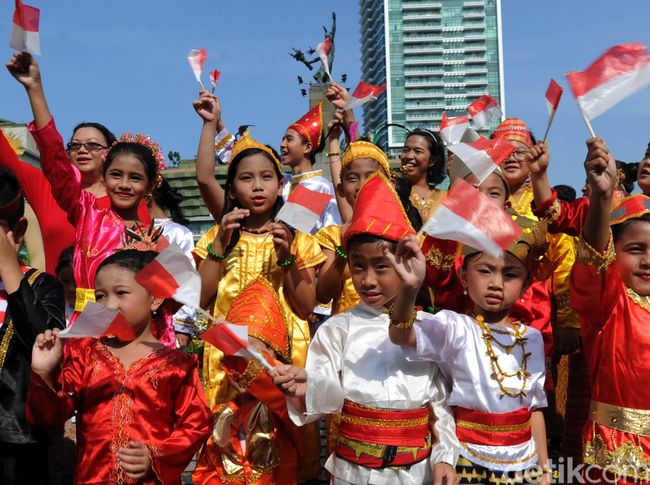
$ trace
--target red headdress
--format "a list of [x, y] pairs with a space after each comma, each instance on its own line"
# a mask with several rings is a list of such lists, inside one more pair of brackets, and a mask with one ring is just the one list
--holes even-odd
[[342, 243], [346, 244], [351, 237], [360, 234], [370, 234], [393, 241], [398, 241], [411, 234], [415, 234], [397, 194], [392, 184], [380, 170], [366, 180], [360, 190], [356, 200], [350, 225], [344, 235]]
[[271, 284], [265, 278], [258, 278], [246, 287], [233, 301], [226, 318], [229, 323], [248, 326], [248, 334], [262, 341], [286, 362], [290, 362], [291, 351], [290, 346], [288, 328], [284, 312], [277, 295]]
[[525, 123], [520, 118], [507, 118], [500, 124], [499, 124], [490, 138], [504, 138], [510, 141], [518, 141], [523, 143], [530, 147], [533, 145], [531, 135]]
[[630, 219], [638, 218], [645, 214], [650, 213], [650, 197], [642, 194], [635, 194], [635, 195], [624, 198], [617, 207], [613, 209], [610, 215], [610, 225], [614, 225], [622, 223]]
[[322, 106], [322, 101], [321, 101], [301, 118], [288, 127], [299, 133], [303, 139], [312, 144], [312, 152], [317, 151], [321, 144], [323, 123]]

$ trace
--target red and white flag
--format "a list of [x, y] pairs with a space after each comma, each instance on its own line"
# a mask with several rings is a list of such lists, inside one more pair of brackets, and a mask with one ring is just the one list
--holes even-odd
[[480, 137], [479, 139], [473, 142], [465, 143], [461, 142], [454, 145], [449, 146], [448, 150], [458, 156], [467, 167], [471, 170], [481, 183], [500, 165], [508, 158], [515, 148], [513, 145], [503, 138], [498, 138], [489, 140], [484, 137]]
[[511, 246], [521, 235], [521, 229], [503, 209], [464, 180], [460, 179], [452, 185], [446, 198], [430, 217], [423, 226], [422, 231], [434, 237], [456, 241], [495, 256], [502, 254], [502, 250]]
[[130, 341], [135, 340], [136, 336], [128, 322], [119, 311], [95, 302], [88, 302], [83, 310], [72, 326], [65, 329], [58, 334], [60, 338], [97, 338], [103, 336], [113, 336], [122, 341]]
[[225, 355], [242, 357], [248, 359], [255, 358], [267, 369], [271, 371], [272, 367], [264, 356], [248, 342], [248, 327], [244, 325], [235, 325], [224, 321], [213, 326], [201, 335], [202, 339], [222, 351]]
[[36, 55], [40, 55], [39, 23], [40, 9], [27, 5], [23, 4], [21, 0], [16, 0], [11, 34], [10, 45], [13, 49], [23, 52], [28, 52]]
[[625, 98], [646, 86], [650, 81], [650, 58], [645, 45], [636, 43], [613, 46], [585, 70], [581, 72], [570, 72], [566, 74], [571, 88], [583, 113], [592, 119], [603, 113]]
[[210, 80], [213, 90], [215, 89], [218, 83], [221, 73], [219, 70], [215, 70], [210, 72]]
[[563, 88], [553, 79], [551, 79], [549, 85], [545, 94], [545, 100], [549, 114], [553, 113], [557, 108], [559, 104], [561, 97], [563, 93]]
[[375, 101], [380, 94], [385, 91], [386, 87], [385, 83], [380, 86], [377, 86], [360, 81], [351, 96], [344, 109], [351, 109], [355, 107], [361, 106], [371, 101]]
[[191, 50], [188, 56], [188, 60], [197, 81], [202, 85], [201, 76], [204, 68], [204, 64], [207, 58], [207, 53], [205, 49], [201, 48], [202, 49], [195, 49]]
[[310, 233], [318, 221], [331, 199], [331, 195], [313, 191], [307, 188], [303, 185], [299, 184], [291, 193], [278, 213], [275, 219], [280, 220], [292, 227], [304, 233]]
[[157, 298], [164, 299], [171, 298], [180, 303], [195, 309], [199, 307], [201, 287], [201, 280], [200, 276], [183, 250], [177, 244], [171, 244], [153, 260], [136, 274], [135, 280]]
[[497, 101], [489, 95], [483, 95], [467, 107], [467, 110], [471, 115], [476, 129], [480, 129], [486, 126], [493, 121], [501, 121], [502, 113]]
[[331, 48], [331, 40], [327, 36], [323, 42], [319, 43], [315, 49], [316, 53], [317, 53], [330, 80], [332, 80], [328, 58], [329, 53]]
[[451, 118], [447, 117], [446, 112], [443, 111], [441, 124], [440, 127], [440, 135], [448, 146], [459, 143], [466, 129], [469, 128], [469, 118], [466, 116], [455, 117]]

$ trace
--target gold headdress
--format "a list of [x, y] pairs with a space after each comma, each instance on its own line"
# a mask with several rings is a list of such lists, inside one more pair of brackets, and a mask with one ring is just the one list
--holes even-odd
[[281, 163], [273, 152], [270, 148], [258, 142], [251, 137], [247, 133], [236, 142], [236, 143], [232, 150], [230, 158], [231, 161], [235, 159], [239, 154], [245, 150], [250, 149], [258, 149], [263, 151], [269, 155], [277, 167], [280, 172], [282, 171]]
[[372, 143], [365, 141], [356, 141], [351, 143], [341, 159], [341, 172], [350, 163], [355, 160], [363, 158], [369, 158], [376, 161], [384, 170], [386, 176], [390, 177], [391, 174], [389, 162], [388, 158], [382, 149]]

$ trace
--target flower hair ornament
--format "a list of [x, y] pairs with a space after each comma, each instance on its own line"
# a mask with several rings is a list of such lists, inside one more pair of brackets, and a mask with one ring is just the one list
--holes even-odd
[[165, 158], [162, 152], [159, 144], [154, 141], [147, 135], [140, 133], [133, 134], [133, 133], [128, 132], [119, 136], [115, 142], [111, 146], [108, 150], [104, 152], [103, 161], [105, 161], [108, 154], [113, 147], [120, 143], [137, 143], [149, 149], [157, 163], [157, 173], [156, 178], [154, 181], [154, 187], [159, 187], [162, 182], [162, 172], [166, 169]]

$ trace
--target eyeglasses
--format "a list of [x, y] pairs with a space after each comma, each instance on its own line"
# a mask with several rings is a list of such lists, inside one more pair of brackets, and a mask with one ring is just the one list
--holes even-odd
[[512, 151], [511, 158], [519, 162], [521, 162], [527, 160], [530, 154], [530, 150], [517, 150], [513, 152]]
[[82, 143], [75, 142], [71, 142], [67, 144], [67, 151], [72, 152], [77, 152], [83, 147], [86, 151], [91, 152], [95, 152], [103, 149], [107, 149], [108, 147], [100, 144], [92, 142]]

